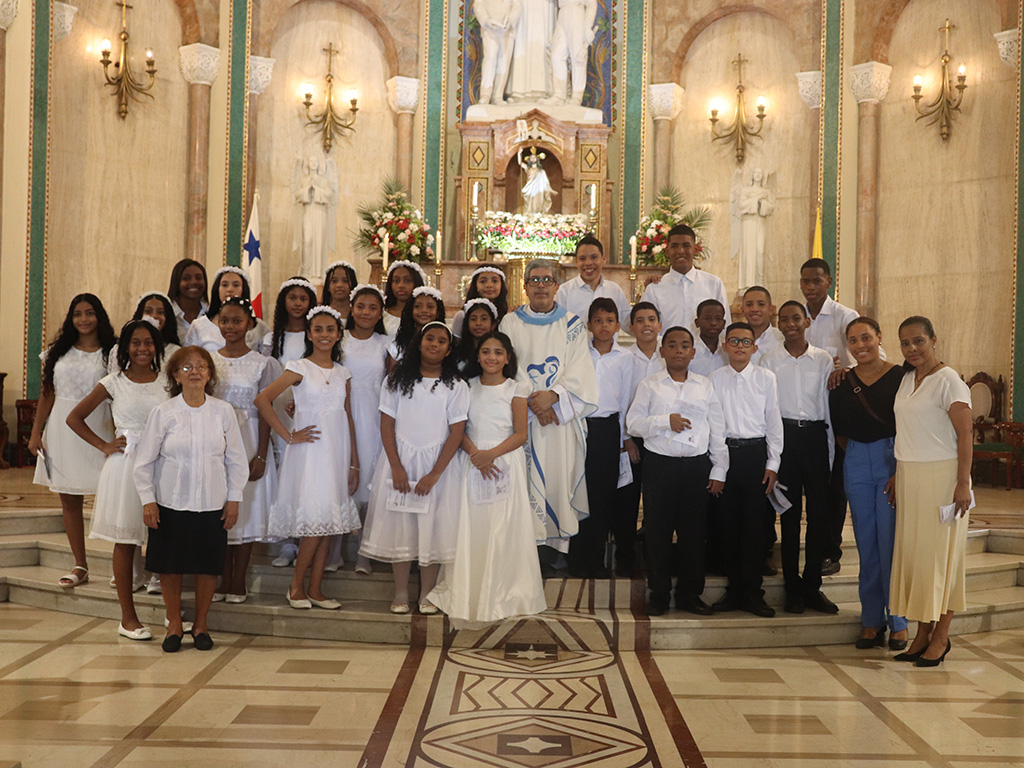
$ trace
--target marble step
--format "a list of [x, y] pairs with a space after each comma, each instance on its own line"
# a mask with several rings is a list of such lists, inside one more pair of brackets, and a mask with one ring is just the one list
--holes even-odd
[[8, 508], [0, 511], [0, 535], [6, 536], [36, 534], [59, 533], [64, 531], [62, 516], [59, 508]]
[[[703, 618], [675, 611], [649, 619], [640, 610], [642, 589], [632, 588], [632, 602], [620, 600], [624, 589], [622, 580], [613, 592], [619, 607], [598, 608], [587, 595], [598, 589], [598, 583], [553, 579], [547, 582], [550, 609], [532, 621], [545, 625], [538, 637], [556, 635], [569, 647], [633, 649], [639, 648], [668, 649], [766, 647], [852, 643], [861, 629], [858, 603], [841, 603], [839, 615], [827, 616], [810, 612], [795, 616], [782, 613], [769, 620], [739, 612]], [[340, 611], [294, 610], [273, 595], [254, 595], [243, 605], [214, 604], [209, 617], [213, 632], [251, 633], [271, 636], [375, 643], [471, 646], [486, 632], [454, 631], [443, 616], [392, 615], [386, 601], [343, 599]], [[8, 586], [10, 601], [47, 609], [117, 620], [119, 612], [115, 591], [96, 581], [70, 591], [55, 586], [61, 571], [38, 566], [5, 569], [0, 581]], [[953, 623], [954, 634], [1024, 627], [1024, 587], [1012, 586], [972, 592], [968, 596], [969, 607]], [[158, 633], [165, 612], [160, 597], [138, 593], [135, 598], [140, 619]], [[190, 609], [190, 595], [186, 595], [186, 616]], [[510, 627], [516, 622], [507, 622], [497, 628]]]

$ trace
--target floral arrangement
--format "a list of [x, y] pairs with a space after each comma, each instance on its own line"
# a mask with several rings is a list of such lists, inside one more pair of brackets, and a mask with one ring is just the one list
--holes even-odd
[[675, 224], [687, 224], [695, 231], [697, 238], [694, 261], [698, 263], [710, 257], [710, 250], [702, 241], [702, 232], [711, 222], [711, 209], [707, 206], [701, 206], [684, 211], [684, 196], [674, 187], [666, 187], [659, 192], [650, 213], [641, 219], [636, 235], [637, 262], [642, 265], [668, 266], [668, 260], [664, 253], [668, 238], [668, 233]]
[[433, 245], [435, 240], [429, 224], [425, 221], [421, 211], [412, 207], [408, 200], [408, 193], [400, 183], [390, 177], [384, 181], [380, 200], [375, 204], [361, 206], [358, 210], [359, 217], [363, 223], [356, 236], [356, 245], [370, 253], [379, 255], [384, 237], [389, 236], [389, 262], [404, 259], [415, 262], [432, 260], [434, 255]]
[[510, 254], [550, 254], [559, 256], [573, 252], [577, 241], [589, 231], [587, 214], [517, 214], [501, 211], [486, 211], [477, 233], [478, 244], [489, 250]]

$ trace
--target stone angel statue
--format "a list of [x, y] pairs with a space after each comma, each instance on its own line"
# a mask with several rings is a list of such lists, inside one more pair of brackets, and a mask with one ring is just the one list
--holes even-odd
[[295, 206], [293, 218], [293, 250], [300, 253], [300, 274], [314, 280], [322, 279], [331, 254], [335, 251], [337, 206], [339, 197], [339, 182], [336, 161], [317, 147], [300, 152], [294, 162], [291, 183], [291, 189]]
[[552, 189], [547, 175], [541, 163], [545, 156], [543, 152], [538, 154], [536, 146], [532, 146], [530, 153], [524, 159], [522, 146], [517, 153], [517, 160], [527, 179], [522, 189], [524, 214], [545, 214], [551, 209], [553, 195], [558, 194]]
[[767, 233], [767, 219], [776, 209], [776, 197], [768, 186], [773, 171], [766, 172], [760, 167], [754, 167], [745, 178], [742, 169], [737, 169], [733, 172], [730, 191], [731, 240], [730, 249], [732, 258], [738, 259], [739, 287], [741, 291], [753, 285], [763, 285], [765, 277], [765, 268]]

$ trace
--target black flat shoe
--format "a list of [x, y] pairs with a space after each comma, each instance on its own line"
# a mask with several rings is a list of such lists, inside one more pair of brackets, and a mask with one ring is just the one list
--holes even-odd
[[840, 563], [829, 558], [825, 558], [822, 563], [821, 574], [824, 576], [834, 575], [840, 571]]
[[702, 616], [708, 616], [714, 613], [713, 609], [699, 597], [685, 598], [681, 599], [677, 597], [675, 604], [677, 609], [694, 614]]
[[903, 651], [907, 646], [909, 642], [905, 639], [896, 639], [891, 634], [888, 643], [889, 649], [895, 651]]
[[759, 617], [770, 618], [776, 616], [776, 611], [763, 600], [760, 596], [759, 598], [751, 598], [743, 601], [739, 606], [740, 610], [747, 612]]
[[162, 651], [169, 653], [174, 653], [180, 650], [182, 643], [183, 635], [177, 634], [170, 634], [165, 637], [162, 643]]
[[915, 660], [915, 667], [937, 667], [942, 663], [951, 649], [951, 642], [947, 639], [947, 645], [945, 650], [939, 658], [935, 659], [930, 659], [920, 656]]
[[[884, 643], [886, 631], [886, 627], [879, 628], [873, 637], [859, 637], [855, 643], [855, 647], [861, 650], [870, 649], [876, 647], [881, 647]], [[906, 641], [902, 641], [904, 646], [906, 646]]]
[[916, 662], [920, 658], [924, 651], [924, 650], [914, 653], [906, 652], [894, 655], [892, 660], [904, 662]]
[[804, 603], [807, 608], [822, 613], [832, 615], [838, 614], [839, 610], [838, 606], [835, 604], [819, 590], [817, 593], [804, 596]]
[[196, 650], [203, 651], [207, 651], [213, 649], [214, 643], [211, 637], [207, 632], [197, 634], [193, 634], [193, 643]]

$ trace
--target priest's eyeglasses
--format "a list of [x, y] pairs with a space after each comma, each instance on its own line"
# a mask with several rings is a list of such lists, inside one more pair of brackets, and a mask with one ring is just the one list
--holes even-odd
[[535, 286], [539, 285], [549, 285], [557, 283], [557, 278], [550, 276], [534, 276], [527, 279], [526, 284]]
[[734, 347], [741, 347], [747, 348], [751, 347], [754, 343], [753, 339], [743, 338], [738, 338], [734, 337], [726, 340], [726, 343]]

